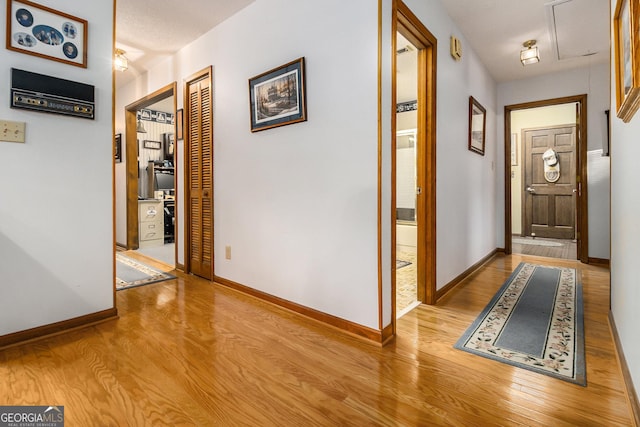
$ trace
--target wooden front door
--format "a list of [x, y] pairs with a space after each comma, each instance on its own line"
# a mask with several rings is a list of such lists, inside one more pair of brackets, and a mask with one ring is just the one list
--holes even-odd
[[[576, 153], [576, 125], [565, 125], [547, 128], [523, 130], [523, 137], [525, 153], [524, 187], [523, 192], [525, 225], [523, 234], [530, 236], [564, 239], [575, 239], [576, 213]], [[545, 163], [542, 156], [551, 149], [555, 153], [559, 166], [559, 176], [554, 176], [553, 167], [548, 167], [545, 176]]]
[[185, 106], [186, 126], [185, 156], [187, 164], [185, 168], [187, 181], [187, 235], [188, 239], [187, 248], [188, 270], [194, 274], [213, 281], [214, 273], [213, 226], [213, 143], [211, 77], [211, 71], [208, 69], [187, 81]]

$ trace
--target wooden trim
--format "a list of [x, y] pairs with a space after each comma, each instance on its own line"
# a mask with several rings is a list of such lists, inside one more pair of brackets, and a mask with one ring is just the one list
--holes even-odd
[[497, 248], [491, 252], [480, 260], [467, 269], [443, 287], [437, 291], [437, 301], [441, 298], [446, 294], [452, 290], [469, 276], [493, 258], [497, 253], [502, 252]]
[[626, 390], [626, 394], [628, 399], [631, 412], [636, 426], [640, 426], [640, 401], [636, 392], [630, 372], [624, 354], [623, 349], [612, 312], [610, 310], [608, 314], [609, 325], [614, 341], [614, 347], [621, 371]]
[[576, 172], [579, 177], [581, 185], [581, 192], [576, 203], [577, 215], [576, 232], [581, 234], [578, 240], [578, 260], [584, 263], [588, 263], [588, 206], [587, 155], [588, 137], [587, 126], [587, 94], [583, 94], [558, 98], [508, 105], [504, 106], [504, 138], [505, 156], [504, 160], [505, 198], [505, 254], [512, 254], [511, 236], [512, 232], [511, 201], [511, 164], [510, 160], [511, 146], [511, 111], [571, 103], [578, 103], [580, 107], [580, 121], [576, 120], [577, 130], [577, 157]]
[[[401, 0], [394, 0], [394, 21], [397, 25], [397, 30], [418, 49], [418, 113], [418, 151], [417, 168], [418, 172], [417, 181], [423, 191], [417, 202], [418, 224], [418, 258], [417, 262], [418, 300], [427, 304], [435, 304], [437, 299], [436, 280], [436, 143], [437, 79], [437, 39], [421, 22]], [[395, 263], [395, 165], [394, 157], [392, 168], [392, 224], [393, 262]], [[392, 91], [392, 105], [394, 113], [392, 119], [392, 155], [395, 155], [395, 138], [396, 130], [395, 111], [396, 95], [394, 85]], [[394, 60], [392, 70], [392, 83], [396, 82], [396, 68]], [[395, 276], [392, 282], [392, 292], [396, 295]], [[395, 42], [395, 31], [393, 37]]]
[[[125, 107], [125, 139], [126, 161], [126, 205], [127, 227], [127, 249], [136, 249], [139, 247], [138, 224], [138, 162], [130, 160], [138, 158], [136, 113], [139, 109], [147, 107], [157, 102], [170, 96], [176, 96], [177, 92], [177, 84], [175, 81], [130, 104]], [[179, 200], [176, 196], [176, 205]]]
[[[377, 238], [378, 242], [377, 246], [378, 298], [378, 316], [379, 320], [378, 325], [379, 329], [382, 329], [383, 323], [383, 273], [382, 262], [383, 258], [382, 237], [383, 236], [382, 223], [383, 178], [382, 180], [383, 168], [383, 161], [382, 148], [383, 144], [382, 107], [382, 34], [383, 28], [382, 15], [383, 11], [382, 6], [382, 0], [378, 0], [378, 34], [377, 83], [378, 87], [377, 100], [378, 104], [377, 109], [378, 154], [377, 189]], [[392, 307], [391, 318], [395, 318], [395, 292], [392, 292]], [[394, 334], [395, 332], [395, 322], [392, 320], [392, 328]], [[392, 36], [392, 47], [395, 47], [395, 38]], [[393, 88], [396, 80], [392, 80], [392, 88]], [[395, 248], [392, 235], [392, 247]], [[392, 27], [396, 24], [394, 20]], [[391, 89], [393, 93], [396, 89]], [[391, 285], [392, 290], [394, 285]]]
[[588, 260], [588, 264], [605, 267], [608, 268], [610, 267], [610, 260], [601, 258], [589, 257]]
[[47, 325], [5, 335], [0, 337], [0, 351], [10, 347], [20, 345], [68, 332], [72, 330], [83, 328], [118, 318], [117, 310], [115, 307], [106, 310], [54, 323]]
[[394, 328], [395, 324], [392, 322], [384, 328], [382, 329], [381, 334], [381, 342], [382, 346], [384, 346], [388, 344], [395, 339], [396, 335]]
[[183, 272], [186, 272], [186, 269], [184, 264], [178, 263], [176, 260], [175, 266], [176, 270], [179, 270]]
[[[112, 119], [111, 117], [112, 125], [112, 180], [112, 196], [111, 200], [112, 206], [112, 239], [113, 243], [112, 264], [112, 279], [113, 289], [112, 304], [115, 309], [117, 304], [116, 297], [116, 257], [115, 255], [117, 246], [119, 245], [116, 239], [116, 174], [115, 153], [116, 149], [114, 140], [116, 131], [115, 117], [116, 113], [116, 71], [112, 64], [111, 68], [112, 88], [111, 100], [112, 104], [111, 109]], [[113, 1], [112, 18], [112, 53], [115, 52], [116, 34], [116, 0]]]
[[214, 276], [214, 282], [243, 293], [312, 319], [333, 327], [341, 331], [360, 338], [364, 338], [378, 344], [383, 344], [383, 335], [388, 339], [390, 338], [382, 333], [389, 334], [388, 330], [389, 326], [382, 331], [372, 329], [362, 325], [307, 307], [235, 282], [218, 276]]

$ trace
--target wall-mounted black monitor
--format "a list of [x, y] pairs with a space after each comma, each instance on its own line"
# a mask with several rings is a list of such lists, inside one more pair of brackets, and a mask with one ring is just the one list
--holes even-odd
[[156, 172], [155, 177], [154, 190], [174, 190], [175, 185], [174, 184], [174, 174], [166, 172]]

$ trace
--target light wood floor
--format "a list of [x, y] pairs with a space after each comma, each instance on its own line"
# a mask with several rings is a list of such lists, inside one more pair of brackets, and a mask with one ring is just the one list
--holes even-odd
[[[607, 319], [609, 286], [607, 269], [581, 265], [585, 305], [587, 388], [452, 349], [454, 343], [521, 260], [549, 261], [533, 257], [500, 255], [447, 295], [436, 307], [421, 306], [398, 321], [398, 338], [384, 349], [221, 286], [179, 274], [178, 279], [117, 292], [117, 301], [121, 319], [33, 343], [0, 351], [0, 404], [64, 405], [68, 426], [220, 425], [224, 426], [401, 425], [451, 425], [628, 426], [632, 423]], [[555, 260], [551, 264], [574, 266], [576, 262]]]

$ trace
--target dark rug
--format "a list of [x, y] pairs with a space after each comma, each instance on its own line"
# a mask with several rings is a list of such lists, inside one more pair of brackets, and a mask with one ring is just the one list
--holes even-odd
[[401, 268], [411, 264], [411, 262], [402, 260], [396, 259], [396, 269], [400, 269]]
[[584, 350], [584, 334], [582, 288], [576, 270], [572, 268], [548, 267], [526, 263], [521, 263], [455, 345], [454, 348], [512, 365], [585, 386], [586, 382]]
[[141, 262], [116, 252], [116, 290], [121, 290], [139, 286], [145, 285], [175, 278], [173, 275], [160, 271]]

